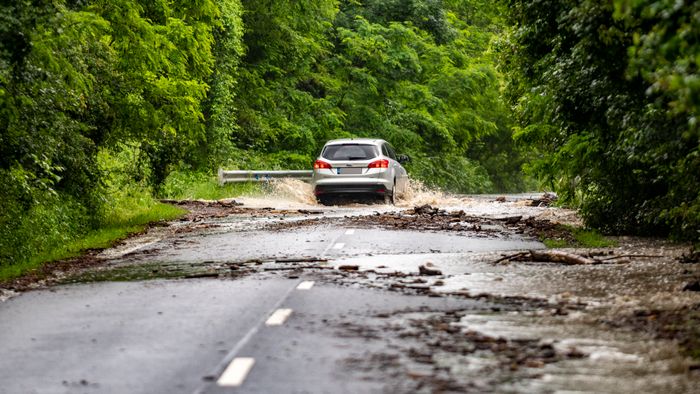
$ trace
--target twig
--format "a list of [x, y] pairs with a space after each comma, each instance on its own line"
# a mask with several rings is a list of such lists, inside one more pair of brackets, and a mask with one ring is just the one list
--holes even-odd
[[311, 258], [280, 258], [275, 260], [275, 263], [296, 263], [315, 262], [326, 262], [329, 260], [327, 259], [309, 257]]
[[508, 260], [509, 260], [527, 255], [530, 252], [521, 252], [514, 254], [505, 256], [497, 260], [492, 262], [492, 264], [497, 264], [503, 261]]

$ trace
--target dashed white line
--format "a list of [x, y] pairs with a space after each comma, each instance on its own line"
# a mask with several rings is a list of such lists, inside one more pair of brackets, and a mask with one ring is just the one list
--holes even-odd
[[[223, 372], [228, 368], [236, 357], [244, 347], [259, 330], [264, 325], [266, 315], [262, 315], [261, 319], [243, 336], [215, 368], [210, 375], [215, 376], [222, 376]], [[295, 289], [296, 286], [290, 286], [288, 290], [279, 298], [272, 308], [273, 311], [278, 308], [289, 296]], [[203, 383], [195, 393], [200, 394], [207, 392], [209, 383]]]
[[353, 229], [348, 229], [345, 233], [345, 235], [353, 235], [355, 232], [355, 230]]
[[268, 326], [273, 326], [282, 325], [291, 314], [293, 309], [278, 309], [273, 313], [272, 313], [265, 323]]
[[313, 281], [303, 281], [297, 286], [297, 290], [309, 290], [313, 287], [315, 282]]
[[344, 235], [342, 234], [338, 234], [328, 245], [323, 251], [320, 255], [319, 257], [321, 257], [325, 256], [328, 251], [334, 246], [336, 241]]
[[246, 357], [240, 357], [232, 359], [232, 361], [217, 381], [218, 386], [231, 387], [237, 387], [242, 385], [255, 362], [254, 358]]
[[337, 243], [333, 245], [333, 249], [341, 249], [346, 245], [343, 243]]

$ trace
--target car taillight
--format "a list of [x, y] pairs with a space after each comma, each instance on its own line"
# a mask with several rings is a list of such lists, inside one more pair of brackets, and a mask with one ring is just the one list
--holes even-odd
[[332, 169], [332, 166], [328, 163], [320, 160], [316, 160], [314, 163], [313, 168], [316, 169]]
[[388, 168], [389, 164], [389, 161], [385, 159], [381, 159], [373, 162], [368, 165], [368, 168]]

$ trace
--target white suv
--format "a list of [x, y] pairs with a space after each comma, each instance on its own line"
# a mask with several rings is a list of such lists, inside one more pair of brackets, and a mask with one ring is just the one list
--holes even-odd
[[404, 194], [407, 188], [408, 176], [406, 171], [401, 164], [410, 160], [404, 155], [396, 155], [394, 149], [388, 142], [378, 139], [340, 139], [327, 142], [323, 148], [320, 155], [314, 164], [312, 183], [317, 200], [322, 203], [326, 203], [331, 197], [345, 195], [372, 195], [382, 197], [385, 203], [393, 204], [396, 198]]

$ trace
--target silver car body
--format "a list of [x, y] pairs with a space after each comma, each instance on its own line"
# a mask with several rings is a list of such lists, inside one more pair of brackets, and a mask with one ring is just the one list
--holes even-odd
[[379, 139], [340, 139], [327, 142], [324, 147], [314, 166], [312, 185], [317, 198], [321, 199], [327, 196], [343, 194], [353, 194], [357, 193], [383, 195], [392, 200], [405, 194], [408, 184], [408, 176], [406, 171], [400, 163], [392, 146], [386, 141]]

